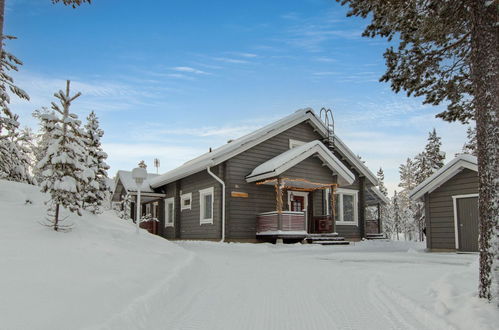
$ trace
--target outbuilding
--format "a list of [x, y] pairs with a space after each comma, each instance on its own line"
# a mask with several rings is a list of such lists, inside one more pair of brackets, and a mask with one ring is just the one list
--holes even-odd
[[476, 157], [468, 154], [460, 154], [411, 191], [410, 198], [424, 202], [427, 244], [427, 248], [432, 251], [478, 252], [478, 247], [479, 222], [478, 217], [478, 169]]

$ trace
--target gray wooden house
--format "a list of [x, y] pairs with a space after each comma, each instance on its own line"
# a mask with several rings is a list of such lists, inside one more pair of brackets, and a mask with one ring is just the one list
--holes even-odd
[[478, 232], [479, 228], [478, 219], [478, 170], [476, 157], [465, 154], [460, 154], [411, 191], [410, 197], [415, 200], [423, 201], [425, 205], [426, 240], [428, 249], [436, 251], [453, 251], [474, 252], [478, 251]]
[[[203, 239], [233, 241], [271, 241], [276, 239], [297, 240], [326, 235], [328, 239], [339, 240], [341, 236], [351, 240], [358, 240], [366, 236], [366, 207], [379, 208], [380, 203], [387, 203], [387, 199], [376, 189], [377, 179], [358, 157], [337, 137], [311, 109], [301, 109], [290, 115], [185, 163], [181, 166], [166, 173], [149, 179], [145, 184], [148, 190], [142, 203], [151, 210], [155, 210], [160, 223], [157, 234], [169, 239]], [[377, 219], [370, 219], [369, 230], [371, 234], [379, 234], [381, 226], [378, 213]], [[122, 197], [116, 192], [112, 200], [117, 201]]]

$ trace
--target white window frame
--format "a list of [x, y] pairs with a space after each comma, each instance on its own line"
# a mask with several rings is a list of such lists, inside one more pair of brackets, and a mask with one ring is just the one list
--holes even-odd
[[[185, 193], [180, 196], [180, 201], [181, 211], [186, 210], [191, 210], [192, 206], [192, 193]], [[187, 206], [184, 205], [184, 201], [186, 200], [190, 200], [190, 204]]]
[[[165, 219], [165, 227], [174, 227], [175, 213], [175, 200], [173, 196], [172, 198], [168, 198], [164, 200], [165, 204], [164, 203]], [[173, 210], [172, 214], [173, 220], [172, 218], [170, 223], [170, 219], [168, 219], [169, 214], [168, 210], [168, 206], [169, 204], [173, 204]]]
[[[213, 217], [214, 211], [214, 187], [211, 187], [200, 190], [199, 189], [199, 194], [200, 214], [200, 225], [207, 224], [213, 224], [213, 220], [214, 216]], [[208, 195], [212, 194], [211, 205], [211, 217], [207, 219], [203, 219], [204, 211], [205, 211], [204, 196]]]
[[[349, 225], [358, 226], [358, 190], [339, 188], [334, 190], [337, 195], [337, 197], [335, 200], [336, 203], [338, 203], [338, 212], [336, 224], [339, 225]], [[343, 195], [348, 195], [353, 196], [353, 208], [354, 206], [353, 215], [354, 221], [343, 221]]]
[[308, 197], [309, 193], [307, 192], [298, 191], [288, 190], [287, 192], [288, 210], [291, 210], [291, 195], [294, 195], [304, 197], [304, 203], [303, 208], [306, 212], [308, 209]]
[[474, 193], [476, 194], [455, 195], [452, 196], [453, 204], [454, 227], [455, 235], [455, 246], [456, 250], [459, 250], [459, 244], [460, 246], [459, 237], [458, 224], [457, 203], [457, 199], [471, 198], [478, 197], [479, 197], [479, 193]]
[[297, 147], [298, 147], [307, 143], [308, 142], [293, 139], [289, 139], [289, 149], [291, 149]]

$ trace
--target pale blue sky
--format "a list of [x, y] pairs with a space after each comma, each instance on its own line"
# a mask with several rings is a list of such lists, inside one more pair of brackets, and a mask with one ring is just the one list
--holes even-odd
[[360, 34], [366, 22], [357, 18], [345, 18], [346, 10], [333, 1], [317, 0], [287, 1], [200, 1], [184, 0], [170, 1], [94, 0], [92, 5], [74, 9], [51, 5], [50, 0], [7, 0], [6, 33], [17, 36], [18, 40], [8, 42], [7, 48], [26, 63], [14, 77], [32, 98], [31, 102], [13, 101], [12, 110], [21, 115], [22, 123], [34, 127], [37, 123], [29, 116], [33, 110], [42, 106], [49, 106], [53, 93], [64, 86], [64, 79], [71, 79], [75, 89], [84, 93], [73, 105], [73, 110], [82, 117], [95, 110], [106, 134], [103, 140], [113, 175], [119, 169], [131, 169], [143, 158], [153, 172], [152, 161], [157, 156], [161, 161], [161, 173], [208, 150], [303, 107], [311, 107], [318, 111], [322, 106], [334, 109], [337, 132], [356, 154], [360, 154], [374, 173], [380, 166], [384, 167], [388, 189], [394, 190], [398, 181], [398, 165], [421, 150], [426, 142], [427, 132], [434, 127], [443, 138], [443, 148], [450, 157], [460, 150], [465, 140], [465, 127], [459, 124], [449, 124], [433, 117], [442, 109], [421, 105], [420, 100], [392, 93], [388, 84], [377, 82], [384, 71], [383, 51], [388, 44], [383, 40], [362, 38]]

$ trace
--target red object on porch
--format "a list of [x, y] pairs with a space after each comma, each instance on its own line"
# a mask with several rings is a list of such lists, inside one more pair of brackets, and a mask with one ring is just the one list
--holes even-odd
[[331, 217], [326, 215], [327, 216], [314, 216], [313, 218], [313, 222], [314, 226], [313, 231], [315, 233], [332, 233], [333, 231], [333, 222]]
[[153, 234], [158, 234], [158, 222], [156, 221], [148, 221], [146, 222], [141, 222], [139, 226], [141, 226], [139, 227], [145, 229], [149, 232]]

